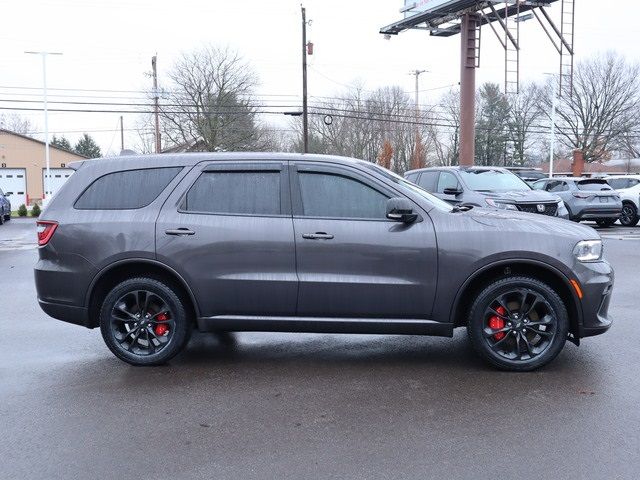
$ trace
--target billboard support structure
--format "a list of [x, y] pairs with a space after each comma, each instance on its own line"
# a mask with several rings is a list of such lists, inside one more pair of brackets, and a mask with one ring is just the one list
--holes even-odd
[[[520, 22], [536, 17], [560, 54], [559, 91], [571, 94], [573, 77], [575, 0], [404, 0], [405, 6], [400, 11], [404, 14], [405, 18], [380, 29], [380, 33], [388, 37], [410, 29], [428, 30], [431, 36], [447, 37], [461, 34], [460, 119], [460, 165], [473, 165], [475, 153], [475, 71], [480, 62], [480, 37], [481, 27], [488, 24], [497, 36], [505, 51], [505, 93], [518, 95], [519, 91], [520, 69]], [[544, 8], [558, 1], [562, 4], [560, 29], [558, 28]], [[495, 23], [501, 26], [503, 34], [496, 28]], [[538, 12], [542, 13], [546, 23], [542, 19]], [[555, 35], [547, 27], [547, 23]], [[504, 5], [497, 9], [498, 4]]]

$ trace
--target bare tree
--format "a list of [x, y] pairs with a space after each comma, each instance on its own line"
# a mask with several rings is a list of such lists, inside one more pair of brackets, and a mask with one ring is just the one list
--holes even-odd
[[[557, 109], [558, 119], [558, 134], [568, 148], [583, 150], [586, 162], [599, 161], [610, 158], [612, 150], [616, 149], [624, 139], [624, 135], [638, 125], [638, 119], [640, 106], [638, 94], [640, 87], [640, 69], [637, 64], [628, 64], [623, 57], [615, 53], [609, 53], [578, 64], [575, 72], [572, 93], [566, 85]], [[550, 112], [551, 93], [543, 99], [544, 111]]]
[[17, 114], [13, 113], [14, 114], [0, 114], [0, 129], [5, 129], [19, 134], [26, 135], [32, 135], [35, 131], [35, 127], [29, 119], [24, 118]]
[[459, 158], [460, 107], [460, 97], [459, 90], [450, 90], [441, 97], [440, 101], [439, 110], [435, 119], [428, 127], [428, 135], [433, 146], [434, 159], [434, 163], [444, 166], [457, 165]]
[[163, 96], [164, 100], [161, 105], [161, 114], [164, 136], [171, 145], [189, 144], [192, 149], [212, 151], [225, 150], [266, 150], [270, 144], [269, 139], [257, 118], [256, 103], [253, 97], [253, 92], [258, 82], [257, 77], [249, 65], [235, 52], [229, 49], [207, 46], [200, 49], [183, 54], [168, 72], [169, 86]]
[[155, 132], [153, 119], [151, 115], [146, 114], [136, 119], [135, 128], [137, 138], [135, 144], [134, 150], [142, 154], [148, 154], [155, 153]]
[[[426, 124], [427, 113], [423, 113], [423, 120], [420, 125], [415, 125], [415, 107], [410, 96], [399, 87], [385, 87], [368, 93], [361, 85], [357, 85], [331, 99], [315, 103], [311, 107], [309, 144], [311, 152], [320, 153], [328, 153], [364, 159], [375, 162], [387, 141], [393, 152], [390, 167], [395, 171], [401, 173], [409, 169], [411, 165], [411, 158], [416, 148], [416, 132], [420, 135], [426, 135]], [[428, 149], [429, 141], [422, 141], [418, 147], [424, 152]], [[327, 115], [331, 115], [332, 121], [326, 124], [323, 118]], [[295, 127], [299, 130], [299, 120]]]
[[534, 144], [538, 139], [536, 132], [537, 124], [542, 114], [540, 107], [540, 99], [543, 95], [543, 89], [538, 85], [531, 83], [522, 86], [520, 94], [509, 97], [508, 132], [508, 136], [511, 146], [511, 163], [514, 165], [524, 165], [530, 162], [530, 154]]

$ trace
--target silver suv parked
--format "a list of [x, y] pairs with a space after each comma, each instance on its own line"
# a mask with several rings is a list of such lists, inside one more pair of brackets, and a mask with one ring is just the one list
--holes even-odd
[[578, 222], [584, 220], [594, 220], [602, 227], [613, 225], [622, 213], [622, 202], [618, 193], [610, 187], [605, 179], [573, 177], [556, 177], [538, 181], [533, 184], [534, 189], [548, 192], [558, 195], [563, 201], [569, 213], [569, 219]]
[[613, 282], [613, 270], [602, 257], [602, 242], [593, 229], [542, 215], [453, 207], [409, 182], [369, 162], [327, 156], [250, 153], [195, 154], [138, 156], [83, 161], [74, 165], [77, 171], [46, 207], [38, 223], [39, 260], [34, 271], [39, 302], [44, 311], [55, 318], [92, 328], [99, 327], [106, 344], [117, 357], [136, 365], [154, 365], [168, 361], [186, 345], [193, 327], [203, 331], [286, 331], [431, 335], [452, 336], [455, 327], [466, 327], [476, 351], [493, 365], [507, 370], [531, 370], [552, 361], [568, 339], [578, 344], [580, 338], [603, 333], [609, 328], [608, 308]]

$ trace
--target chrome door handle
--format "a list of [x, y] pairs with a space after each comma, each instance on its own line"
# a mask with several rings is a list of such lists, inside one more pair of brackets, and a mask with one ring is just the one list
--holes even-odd
[[180, 236], [188, 236], [193, 235], [196, 233], [195, 232], [187, 228], [183, 228], [171, 229], [165, 230], [165, 234], [169, 235]]
[[328, 234], [324, 232], [318, 232], [314, 233], [308, 233], [301, 235], [304, 239], [325, 240], [330, 240], [334, 238], [334, 235]]

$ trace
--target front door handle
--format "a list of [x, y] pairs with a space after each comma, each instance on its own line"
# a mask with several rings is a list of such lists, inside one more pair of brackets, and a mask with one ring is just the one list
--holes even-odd
[[314, 233], [307, 233], [302, 235], [303, 239], [324, 240], [330, 240], [334, 238], [334, 235], [325, 233], [326, 232], [318, 232]]
[[196, 233], [195, 232], [187, 228], [181, 227], [181, 228], [165, 230], [165, 234], [169, 235], [178, 236], [186, 236], [193, 235]]

